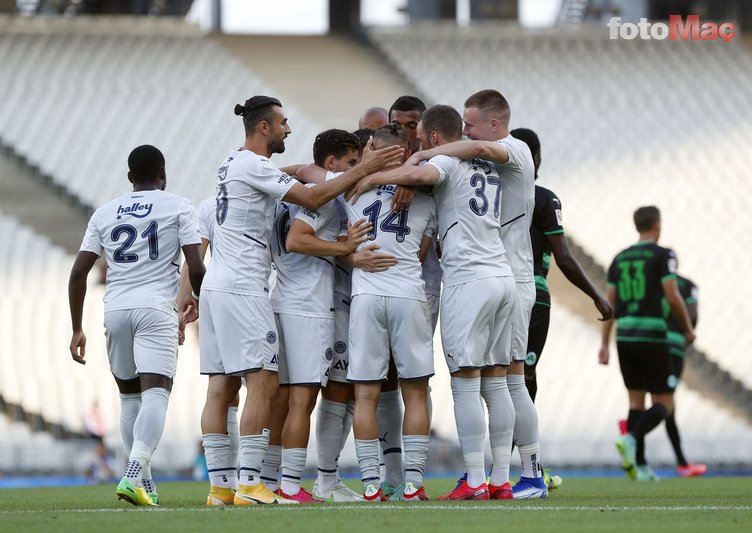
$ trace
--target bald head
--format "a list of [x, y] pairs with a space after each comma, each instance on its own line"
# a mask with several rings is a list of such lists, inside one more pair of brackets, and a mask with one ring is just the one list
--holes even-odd
[[388, 114], [387, 110], [381, 107], [373, 107], [366, 110], [359, 119], [359, 129], [365, 128], [376, 129], [388, 123]]

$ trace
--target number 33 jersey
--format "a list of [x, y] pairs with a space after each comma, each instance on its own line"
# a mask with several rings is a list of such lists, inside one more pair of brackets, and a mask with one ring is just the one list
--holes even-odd
[[348, 221], [352, 224], [361, 219], [372, 222], [371, 238], [361, 245], [360, 249], [371, 244], [376, 244], [380, 247], [376, 252], [395, 256], [398, 261], [396, 265], [383, 272], [368, 273], [360, 269], [353, 269], [352, 278], [352, 295], [365, 294], [400, 297], [426, 301], [424, 282], [421, 277], [422, 271], [419, 255], [420, 246], [424, 236], [430, 236], [435, 233], [436, 223], [436, 206], [432, 197], [424, 193], [417, 192], [408, 211], [395, 212], [390, 207], [396, 187], [391, 185], [383, 185], [369, 191], [362, 195], [355, 204], [346, 203]]
[[96, 210], [90, 220], [80, 250], [105, 256], [107, 265], [105, 300], [105, 311], [138, 308], [158, 308], [170, 312], [174, 311], [180, 276], [180, 255], [182, 246], [200, 243], [196, 210], [188, 199], [160, 190], [150, 190], [124, 194]]
[[490, 277], [512, 277], [512, 271], [507, 261], [501, 237], [501, 181], [494, 165], [486, 161], [477, 159], [463, 161], [452, 157], [440, 155], [428, 160], [439, 172], [439, 177], [433, 189], [438, 211], [438, 234], [442, 249], [443, 282], [446, 287]]

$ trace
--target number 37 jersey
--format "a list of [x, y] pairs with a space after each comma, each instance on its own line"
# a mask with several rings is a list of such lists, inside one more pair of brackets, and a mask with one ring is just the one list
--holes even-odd
[[346, 208], [348, 220], [352, 224], [361, 219], [372, 222], [371, 239], [362, 244], [360, 248], [376, 243], [380, 248], [376, 252], [395, 256], [398, 262], [386, 271], [371, 273], [355, 268], [352, 274], [352, 295], [365, 294], [399, 297], [426, 301], [424, 282], [421, 277], [422, 270], [418, 255], [423, 237], [434, 235], [436, 226], [436, 208], [433, 198], [425, 193], [417, 192], [408, 211], [394, 212], [390, 207], [396, 187], [392, 185], [384, 185], [363, 194], [355, 204], [347, 203]]
[[478, 159], [464, 161], [440, 154], [427, 162], [439, 171], [439, 177], [433, 189], [438, 211], [438, 233], [442, 249], [443, 284], [449, 286], [491, 277], [509, 277], [513, 275], [507, 260], [501, 236], [501, 226], [500, 221], [502, 192], [501, 181], [494, 164]]
[[149, 190], [124, 194], [96, 210], [90, 220], [80, 250], [105, 256], [107, 265], [105, 300], [105, 311], [138, 308], [158, 308], [170, 312], [174, 311], [180, 276], [180, 255], [182, 246], [200, 243], [196, 210], [188, 199], [160, 190]]

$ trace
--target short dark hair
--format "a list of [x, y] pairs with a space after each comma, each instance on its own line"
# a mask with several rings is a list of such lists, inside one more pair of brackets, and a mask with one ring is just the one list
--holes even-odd
[[654, 206], [644, 206], [637, 209], [634, 213], [633, 218], [636, 230], [642, 232], [650, 230], [656, 223], [660, 222], [660, 212], [658, 208]]
[[330, 129], [318, 134], [315, 139], [313, 147], [313, 157], [316, 165], [323, 167], [326, 158], [332, 155], [337, 158], [344, 156], [351, 150], [360, 151], [360, 144], [358, 138], [353, 134], [344, 130], [338, 129]]
[[533, 130], [525, 128], [517, 128], [511, 131], [510, 130], [510, 135], [526, 143], [530, 150], [533, 157], [540, 153], [541, 146], [540, 141], [537, 135]]
[[426, 106], [422, 100], [416, 96], [404, 95], [396, 99], [390, 108], [388, 114], [389, 121], [393, 120], [391, 116], [393, 111], [401, 111], [405, 112], [412, 111], [417, 111], [421, 114], [426, 110]]
[[462, 118], [457, 110], [448, 105], [437, 104], [427, 109], [423, 114], [421, 118], [422, 127], [423, 131], [438, 131], [449, 141], [458, 140], [462, 137], [463, 123]]
[[144, 183], [158, 179], [160, 171], [165, 165], [165, 159], [161, 151], [152, 145], [141, 145], [132, 150], [128, 158], [128, 165], [132, 182]]
[[373, 135], [374, 139], [374, 143], [378, 142], [389, 146], [398, 144], [407, 146], [409, 144], [409, 140], [407, 132], [402, 126], [396, 123], [389, 123], [375, 130]]
[[263, 121], [271, 122], [272, 118], [273, 106], [283, 107], [281, 103], [277, 98], [261, 95], [257, 95], [245, 101], [245, 104], [237, 104], [234, 109], [235, 115], [242, 116], [246, 135], [252, 134], [258, 124]]
[[367, 143], [370, 138], [374, 134], [375, 130], [370, 128], [361, 128], [352, 132], [357, 138], [359, 142], [359, 151], [362, 151], [365, 147]]
[[476, 107], [484, 114], [490, 112], [497, 114], [508, 123], [509, 118], [511, 115], [511, 110], [508, 101], [500, 92], [493, 89], [486, 89], [477, 92], [468, 97], [463, 105], [466, 108]]

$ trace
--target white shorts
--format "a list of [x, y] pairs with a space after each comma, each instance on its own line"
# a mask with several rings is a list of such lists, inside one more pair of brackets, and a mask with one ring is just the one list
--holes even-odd
[[279, 335], [279, 370], [278, 379], [280, 385], [320, 385], [325, 386], [328, 380], [329, 366], [333, 358], [334, 318], [325, 318], [309, 317], [290, 314], [275, 313], [276, 324]]
[[207, 375], [239, 375], [263, 369], [278, 372], [278, 337], [271, 304], [268, 298], [234, 294], [206, 289], [202, 291], [199, 304], [200, 362], [200, 373]]
[[339, 307], [335, 306], [334, 321], [334, 341], [333, 348], [334, 354], [329, 369], [329, 380], [348, 384], [347, 375], [349, 364], [348, 336], [349, 320], [350, 317], [349, 308]]
[[527, 282], [516, 282], [517, 292], [517, 301], [514, 312], [513, 319], [512, 350], [512, 359], [515, 361], [523, 361], [526, 359], [529, 328], [532, 310], [535, 302], [536, 292], [534, 280]]
[[426, 294], [430, 317], [432, 329], [432, 332], [436, 332], [435, 331], [438, 321], [440, 309], [441, 298], [440, 294], [435, 294], [427, 292]]
[[512, 277], [491, 277], [460, 284], [444, 287], [441, 303], [441, 335], [445, 357], [450, 373], [466, 368], [482, 368], [486, 366], [509, 365], [511, 359], [512, 323], [511, 319], [515, 300], [515, 283]]
[[134, 309], [106, 311], [104, 321], [108, 357], [112, 374], [118, 379], [127, 380], [133, 379], [142, 374], [157, 374], [170, 378], [174, 378], [177, 366], [177, 352], [178, 318], [177, 314], [154, 308], [138, 308]]
[[406, 298], [359, 294], [352, 298], [349, 328], [349, 341], [350, 361], [347, 380], [358, 382], [381, 381], [386, 379], [388, 370], [390, 354], [390, 340], [392, 353], [397, 370], [400, 379], [414, 379], [431, 377], [434, 373], [432, 338], [429, 313], [426, 302]]

